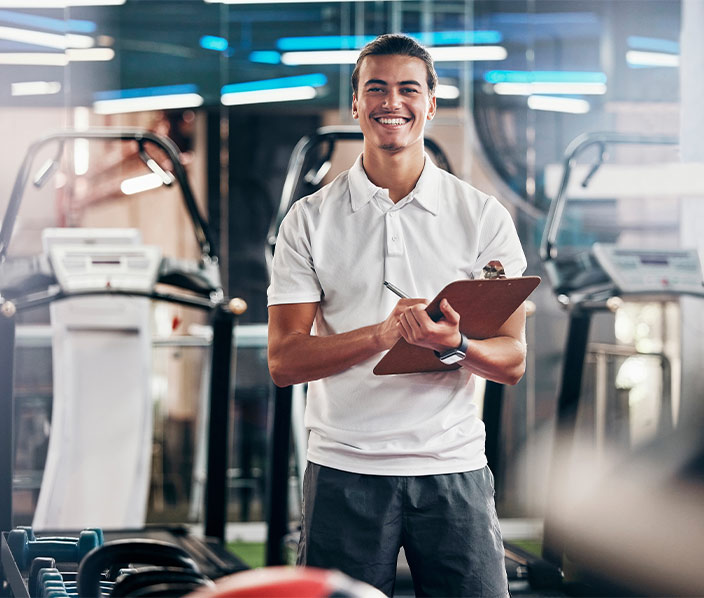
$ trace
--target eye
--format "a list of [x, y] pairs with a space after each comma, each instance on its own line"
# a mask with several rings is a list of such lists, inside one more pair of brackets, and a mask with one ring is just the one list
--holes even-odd
[[376, 93], [385, 91], [380, 87], [370, 87], [366, 89], [368, 93]]
[[404, 88], [401, 90], [405, 93], [411, 94], [415, 94], [419, 93], [419, 90], [415, 88]]

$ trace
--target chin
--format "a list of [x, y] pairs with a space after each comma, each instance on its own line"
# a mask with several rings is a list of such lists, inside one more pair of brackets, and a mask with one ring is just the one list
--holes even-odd
[[381, 144], [377, 147], [382, 150], [392, 152], [396, 152], [400, 151], [404, 149], [404, 146], [399, 145], [395, 144]]

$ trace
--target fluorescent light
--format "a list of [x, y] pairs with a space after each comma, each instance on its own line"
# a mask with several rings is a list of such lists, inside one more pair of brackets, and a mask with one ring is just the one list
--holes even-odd
[[69, 63], [65, 53], [44, 53], [35, 52], [33, 53], [0, 53], [0, 64], [7, 65], [20, 65], [24, 66], [29, 65], [54, 66], [65, 66]]
[[557, 82], [551, 83], [546, 82], [526, 83], [505, 82], [493, 84], [493, 92], [499, 95], [519, 95], [528, 96], [536, 94], [569, 95], [602, 95], [606, 93], [607, 88], [605, 84], [601, 83], [575, 83], [567, 82], [561, 83]]
[[565, 82], [574, 83], [606, 83], [607, 79], [606, 75], [602, 72], [586, 71], [544, 71], [498, 70], [492, 70], [484, 73], [484, 79], [490, 83], [501, 83], [505, 82], [520, 83], [532, 83], [536, 82], [545, 83], [561, 83]]
[[[304, 3], [340, 2], [346, 1], [348, 0], [204, 0], [205, 3], [216, 3], [240, 5], [263, 4], [281, 4]], [[373, 0], [355, 0], [358, 1], [375, 1]], [[398, 0], [390, 0], [394, 2]]]
[[222, 37], [209, 35], [205, 35], [200, 38], [199, 43], [202, 48], [209, 50], [217, 51], [222, 52], [228, 49], [229, 45], [228, 40]]
[[[495, 60], [504, 60], [507, 56], [507, 51], [501, 46], [458, 46], [454, 47], [433, 47], [427, 48], [434, 61], [440, 62]], [[352, 64], [356, 63], [360, 50], [339, 50], [335, 51], [299, 51], [285, 52], [281, 54], [281, 62], [286, 65], [343, 64]]]
[[51, 95], [59, 93], [61, 90], [61, 83], [57, 81], [28, 81], [24, 82], [16, 82], [11, 84], [11, 96]]
[[83, 35], [71, 34], [59, 34], [42, 32], [33, 30], [10, 27], [0, 26], [0, 39], [45, 47], [60, 49], [64, 49], [68, 47], [90, 48], [94, 45], [94, 41], [92, 37]]
[[120, 186], [121, 191], [126, 195], [131, 195], [145, 191], [155, 189], [159, 187], [163, 184], [161, 177], [153, 173], [148, 173], [148, 174], [137, 176], [123, 181]]
[[456, 99], [460, 96], [460, 92], [459, 88], [453, 85], [439, 84], [436, 87], [436, 97], [440, 99]]
[[283, 77], [268, 79], [243, 82], [225, 85], [221, 89], [221, 94], [225, 94], [239, 92], [289, 88], [306, 86], [315, 87], [320, 87], [327, 84], [327, 77], [323, 74], [317, 73], [303, 75]]
[[505, 48], [501, 46], [457, 46], [455, 47], [433, 47], [427, 48], [432, 57], [435, 62], [450, 62], [504, 60], [507, 56], [507, 52]]
[[63, 8], [71, 6], [112, 6], [124, 4], [126, 0], [0, 0], [0, 7], [5, 8]]
[[641, 67], [645, 66], [656, 67], [679, 67], [679, 55], [659, 52], [629, 50], [626, 53], [626, 60], [629, 66], [637, 66]]
[[589, 112], [590, 108], [589, 102], [583, 99], [558, 97], [536, 95], [532, 95], [527, 98], [527, 104], [530, 109], [537, 110], [581, 114]]
[[[348, 50], [362, 47], [377, 37], [370, 35], [325, 35], [317, 36], [282, 37], [277, 40], [277, 48], [281, 51], [343, 50]], [[503, 38], [501, 32], [493, 30], [483, 30], [471, 31], [461, 30], [459, 31], [417, 32], [405, 34], [428, 46], [488, 44], [498, 44]]]
[[279, 64], [281, 61], [281, 57], [278, 51], [252, 51], [249, 55], [249, 60], [252, 62], [267, 64]]
[[113, 48], [89, 48], [85, 49], [75, 48], [70, 48], [65, 51], [66, 58], [70, 62], [81, 62], [104, 61], [109, 61], [113, 59], [115, 55]]
[[645, 51], [662, 52], [672, 54], [680, 54], [680, 44], [676, 41], [659, 38], [646, 37], [640, 36], [629, 36], [627, 39], [628, 46], [633, 49]]
[[[84, 175], [88, 172], [90, 164], [90, 153], [89, 140], [84, 138], [76, 138], [73, 142], [74, 154], [73, 158], [74, 172], [76, 176], [80, 176]], [[74, 109], [74, 116], [73, 120], [74, 128], [79, 131], [83, 131], [88, 129], [90, 125], [90, 112], [88, 108], [83, 106], [79, 106]]]
[[92, 21], [71, 19], [61, 19], [42, 16], [7, 10], [0, 10], [0, 20], [6, 23], [31, 27], [37, 29], [52, 31], [57, 31], [63, 33], [71, 31], [82, 33], [94, 33], [97, 28], [96, 23]]
[[301, 86], [299, 87], [269, 89], [224, 93], [221, 97], [222, 104], [228, 106], [261, 103], [308, 100], [315, 98], [317, 94], [316, 88], [309, 86]]
[[95, 101], [93, 105], [94, 112], [97, 114], [108, 114], [127, 113], [156, 110], [194, 108], [202, 105], [204, 100], [202, 96], [196, 93], [186, 93], [182, 94], [173, 94], [123, 98], [100, 100]]
[[281, 62], [286, 65], [306, 65], [345, 64], [355, 64], [359, 54], [360, 50], [338, 50], [336, 51], [304, 51], [284, 52], [281, 56]]

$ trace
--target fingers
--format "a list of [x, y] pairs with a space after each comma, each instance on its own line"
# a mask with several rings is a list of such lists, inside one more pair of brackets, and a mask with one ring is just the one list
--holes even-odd
[[455, 311], [447, 300], [448, 299], [443, 298], [440, 303], [440, 309], [443, 314], [443, 316], [450, 324], [454, 325], [458, 325], [460, 320], [460, 316], [458, 312]]

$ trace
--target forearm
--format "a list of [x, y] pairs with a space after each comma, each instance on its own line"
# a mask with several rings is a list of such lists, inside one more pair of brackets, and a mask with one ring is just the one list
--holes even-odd
[[498, 383], [512, 385], [516, 384], [521, 378], [525, 372], [526, 354], [526, 345], [524, 341], [508, 336], [499, 336], [484, 340], [470, 340], [466, 358], [460, 364], [467, 369], [480, 376]]
[[269, 345], [268, 356], [269, 367], [272, 378], [277, 386], [284, 386], [311, 381], [339, 373], [369, 358], [387, 348], [379, 334], [379, 325], [365, 327], [348, 332], [329, 336], [316, 336], [299, 332], [289, 333], [275, 343]]

